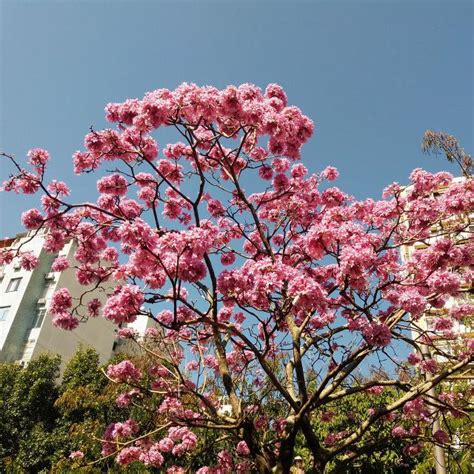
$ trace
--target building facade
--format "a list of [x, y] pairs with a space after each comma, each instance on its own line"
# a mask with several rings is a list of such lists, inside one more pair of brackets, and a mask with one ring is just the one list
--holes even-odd
[[[474, 289], [472, 285], [464, 284], [461, 288], [460, 294], [455, 297], [449, 297], [442, 308], [433, 308], [425, 312], [418, 318], [412, 321], [412, 337], [415, 341], [423, 334], [428, 334], [439, 352], [432, 355], [439, 363], [443, 362], [442, 352], [452, 355], [460, 348], [464, 347], [464, 340], [474, 337], [474, 315], [455, 322], [451, 331], [452, 337], [447, 337], [435, 327], [436, 320], [446, 315], [450, 309], [464, 303], [474, 304]], [[461, 217], [459, 216], [443, 219], [430, 229], [430, 236], [427, 238], [410, 245], [401, 246], [401, 255], [402, 261], [408, 261], [416, 250], [427, 248], [442, 237], [451, 239], [455, 245], [463, 246], [472, 241], [474, 234], [474, 211]], [[439, 188], [433, 193], [434, 197], [441, 196], [445, 189]], [[464, 375], [469, 379], [472, 375], [472, 366], [466, 370]], [[454, 180], [459, 181], [467, 178], [459, 177]], [[409, 187], [405, 189], [405, 193], [411, 188]], [[456, 230], [462, 227], [462, 231]]]
[[[16, 238], [0, 240], [0, 249], [10, 248], [15, 249], [21, 245], [21, 251], [29, 251], [39, 258], [39, 265], [32, 271], [23, 270], [16, 259], [0, 268], [0, 362], [18, 361], [25, 363], [42, 353], [47, 352], [62, 355], [62, 368], [75, 352], [80, 344], [95, 348], [99, 354], [101, 362], [105, 362], [111, 357], [116, 341], [116, 326], [102, 317], [91, 318], [72, 331], [67, 331], [52, 325], [52, 318], [48, 313], [49, 300], [55, 291], [64, 287], [68, 288], [74, 298], [83, 294], [88, 288], [80, 285], [76, 280], [74, 267], [60, 272], [52, 272], [51, 266], [56, 255], [48, 253], [43, 249], [44, 234], [35, 235], [36, 231], [17, 235]], [[66, 257], [73, 267], [75, 246], [71, 240], [58, 254]], [[90, 296], [105, 302], [106, 296], [105, 291], [94, 291]]]

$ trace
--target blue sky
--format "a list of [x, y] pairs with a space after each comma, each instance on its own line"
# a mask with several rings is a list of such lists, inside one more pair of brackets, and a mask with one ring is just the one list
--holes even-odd
[[[296, 1], [277, 2], [265, 1], [45, 1], [2, 0], [0, 4], [0, 27], [1, 43], [0, 148], [21, 158], [32, 147], [46, 147], [54, 156], [49, 177], [66, 180], [73, 187], [75, 199], [87, 199], [95, 188], [93, 180], [73, 177], [71, 154], [82, 147], [82, 140], [91, 125], [98, 129], [105, 126], [103, 108], [107, 102], [142, 96], [147, 91], [162, 87], [174, 88], [183, 81], [223, 86], [248, 82], [264, 87], [272, 81], [285, 86], [291, 104], [297, 105], [316, 122], [316, 133], [303, 152], [303, 161], [313, 172], [330, 164], [340, 169], [339, 187], [359, 198], [380, 196], [383, 187], [393, 181], [405, 182], [412, 168], [421, 167], [431, 170], [456, 169], [442, 160], [422, 155], [419, 146], [424, 130], [430, 128], [454, 133], [468, 152], [473, 152], [473, 3], [469, 1]], [[36, 198], [16, 197], [0, 193], [0, 236], [11, 235], [21, 230], [19, 218], [22, 211], [36, 204]], [[0, 179], [5, 179], [11, 169], [3, 160], [0, 164]]]

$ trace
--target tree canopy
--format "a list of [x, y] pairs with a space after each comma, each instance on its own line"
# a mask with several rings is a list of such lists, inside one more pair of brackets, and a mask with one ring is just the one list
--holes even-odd
[[[122, 326], [143, 315], [155, 322], [143, 341], [127, 326], [118, 330], [120, 337], [137, 341], [148, 356], [146, 370], [128, 359], [108, 366], [108, 379], [129, 386], [121, 395], [123, 405], [133, 404], [138, 396], [156, 415], [153, 420], [131, 418], [108, 425], [103, 435], [102, 455], [124, 465], [166, 466], [169, 473], [186, 472], [190, 458], [199, 460], [191, 469], [199, 474], [237, 472], [288, 472], [300, 438], [311, 455], [315, 473], [358, 463], [381, 443], [376, 428], [380, 423], [411, 457], [422, 451], [424, 441], [446, 446], [453, 440], [444, 429], [432, 433], [434, 421], [446, 414], [468, 414], [468, 402], [445, 385], [438, 397], [431, 391], [473, 362], [474, 341], [455, 332], [456, 325], [473, 314], [473, 304], [465, 297], [472, 284], [473, 245], [470, 218], [474, 205], [474, 186], [470, 175], [461, 180], [444, 171], [434, 174], [415, 168], [405, 188], [394, 182], [386, 188], [380, 200], [357, 200], [331, 184], [339, 175], [333, 166], [312, 175], [300, 161], [301, 148], [314, 132], [313, 122], [288, 101], [282, 87], [271, 83], [264, 91], [250, 83], [219, 89], [184, 83], [175, 90], [159, 89], [122, 103], [107, 104], [106, 119], [117, 127], [89, 131], [84, 140], [85, 150], [74, 153], [74, 170], [78, 174], [109, 170], [97, 180], [98, 198], [85, 203], [69, 202], [69, 186], [55, 179], [48, 181], [49, 152], [40, 148], [29, 151], [29, 171], [11, 157], [17, 172], [3, 185], [7, 191], [42, 194], [41, 209], [26, 210], [21, 221], [33, 233], [46, 229], [45, 250], [57, 253], [70, 238], [77, 243], [74, 263], [59, 257], [52, 266], [56, 271], [74, 265], [78, 281], [109, 292], [104, 306], [87, 294], [77, 299], [64, 287], [55, 293], [49, 307], [56, 325], [70, 331], [87, 318], [101, 316]], [[337, 402], [342, 406], [356, 395], [382, 398], [355, 422], [341, 426], [329, 423], [322, 432], [315, 421]], [[38, 258], [20, 249], [2, 252], [3, 261], [19, 258], [24, 268], [34, 268]], [[442, 309], [451, 297], [457, 302], [435, 320], [435, 333], [418, 323], [422, 315]], [[179, 140], [159, 147], [156, 135], [165, 129], [165, 138], [175, 132]], [[377, 380], [355, 376], [370, 365], [381, 375]], [[212, 442], [212, 455], [201, 454], [209, 438]], [[437, 334], [449, 341], [449, 349], [437, 343]]]

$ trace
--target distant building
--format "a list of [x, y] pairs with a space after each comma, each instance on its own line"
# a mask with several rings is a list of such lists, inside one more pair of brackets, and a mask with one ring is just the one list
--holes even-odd
[[[448, 354], [454, 354], [463, 339], [472, 338], [474, 334], [474, 315], [462, 321], [456, 321], [451, 331], [455, 337], [451, 338], [445, 338], [440, 331], [436, 331], [434, 324], [436, 319], [448, 313], [449, 309], [463, 303], [469, 303], [474, 304], [474, 288], [465, 284], [459, 297], [450, 297], [442, 308], [427, 311], [418, 319], [412, 322], [412, 339], [417, 340], [421, 334], [428, 333], [434, 342], [435, 347]], [[429, 237], [410, 245], [401, 246], [401, 255], [402, 261], [408, 261], [416, 250], [426, 248], [442, 237], [449, 238], [457, 245], [465, 245], [472, 240], [474, 233], [474, 211], [461, 217], [455, 216], [443, 220], [431, 228]], [[449, 232], [459, 225], [461, 218], [465, 230], [461, 232]], [[432, 194], [436, 197], [442, 195], [445, 189], [439, 188]], [[471, 376], [472, 368], [468, 368], [461, 378], [467, 378]], [[443, 363], [443, 356], [434, 354], [435, 358], [438, 362]], [[455, 181], [461, 181], [467, 178], [459, 177]], [[407, 186], [405, 193], [411, 188]]]
[[[99, 354], [101, 362], [106, 362], [112, 355], [116, 342], [116, 326], [102, 317], [91, 318], [73, 331], [68, 331], [55, 327], [52, 323], [52, 318], [48, 313], [49, 300], [57, 289], [65, 287], [69, 289], [73, 297], [79, 297], [89, 288], [79, 285], [75, 278], [75, 270], [71, 268], [61, 272], [52, 272], [51, 266], [55, 256], [43, 250], [44, 234], [34, 235], [34, 231], [17, 235], [15, 238], [0, 240], [0, 249], [10, 248], [15, 249], [22, 243], [22, 251], [32, 251], [39, 259], [39, 265], [32, 271], [23, 270], [15, 258], [11, 264], [0, 266], [0, 361], [5, 362], [20, 361], [25, 363], [44, 352], [56, 353], [62, 356], [62, 368], [81, 344], [95, 348]], [[75, 246], [71, 240], [58, 254], [67, 257], [73, 266]], [[106, 298], [105, 291], [94, 291], [93, 296], [104, 302]]]
[[[152, 319], [145, 315], [138, 315], [135, 321], [128, 323], [125, 327], [135, 330], [136, 338], [139, 343], [144, 342], [142, 341], [148, 328], [156, 328], [161, 332], [160, 326]], [[114, 345], [114, 354], [123, 353], [133, 355], [143, 355], [144, 351], [135, 341], [128, 339], [119, 339]]]

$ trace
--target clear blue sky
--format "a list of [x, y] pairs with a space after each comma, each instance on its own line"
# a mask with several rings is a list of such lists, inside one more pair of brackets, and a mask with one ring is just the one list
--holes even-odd
[[[1, 70], [1, 105], [0, 148], [22, 158], [30, 147], [45, 147], [54, 155], [49, 177], [69, 181], [78, 199], [86, 199], [93, 181], [74, 177], [71, 168], [71, 154], [80, 147], [90, 125], [101, 129], [105, 124], [103, 109], [107, 102], [142, 96], [147, 91], [161, 87], [173, 88], [183, 81], [222, 87], [232, 83], [252, 82], [263, 87], [271, 81], [285, 86], [291, 104], [300, 106], [317, 124], [317, 131], [303, 153], [303, 161], [313, 172], [330, 164], [340, 168], [339, 186], [360, 198], [379, 197], [384, 186], [393, 181], [406, 182], [410, 170], [420, 166], [431, 170], [454, 169], [442, 160], [426, 157], [418, 150], [422, 135], [427, 127], [455, 134], [468, 152], [473, 150], [473, 1], [307, 1], [150, 1], [40, 1], [0, 0]], [[18, 215], [38, 201], [0, 194], [0, 237], [21, 231]], [[2, 161], [0, 171], [2, 181], [8, 175], [9, 169]]]

